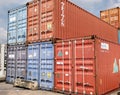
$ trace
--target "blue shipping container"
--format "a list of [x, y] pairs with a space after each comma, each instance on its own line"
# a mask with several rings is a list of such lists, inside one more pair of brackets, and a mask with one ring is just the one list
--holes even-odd
[[24, 6], [22, 6], [18, 8], [11, 10], [8, 12], [8, 44], [16, 44], [17, 43], [21, 44], [22, 42], [22, 44], [26, 42], [26, 34], [27, 20], [27, 8], [25, 4]]
[[53, 46], [52, 42], [43, 42], [41, 43], [35, 43], [28, 46], [28, 55], [27, 70], [27, 80], [33, 80], [38, 81], [39, 85], [40, 88], [43, 89], [48, 90], [52, 90], [54, 86], [54, 44]]

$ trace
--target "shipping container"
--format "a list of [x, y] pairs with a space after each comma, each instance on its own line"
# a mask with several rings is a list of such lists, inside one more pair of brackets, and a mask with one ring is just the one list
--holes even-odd
[[26, 79], [26, 73], [27, 59], [27, 49], [25, 45], [20, 45], [16, 47], [16, 78]]
[[13, 9], [9, 10], [8, 13], [8, 37], [7, 41], [8, 39], [7, 43], [11, 45], [12, 43], [13, 45], [17, 43], [18, 44], [24, 44], [26, 41], [26, 32], [27, 28], [26, 30], [27, 26], [27, 9], [26, 5]]
[[39, 83], [39, 88], [42, 89], [48, 90], [52, 90], [54, 86], [54, 46], [52, 42], [40, 42], [42, 43], [37, 43], [29, 44], [28, 47], [28, 57], [27, 61], [28, 59], [27, 64], [27, 80], [31, 80], [36, 81]]
[[117, 7], [115, 8], [108, 9], [106, 10], [100, 11], [100, 18], [104, 21], [108, 23], [117, 28], [120, 28], [120, 21], [119, 16], [120, 18], [120, 11], [119, 13], [120, 9], [119, 7]]
[[117, 52], [120, 52], [120, 45], [111, 42], [104, 39], [99, 38], [99, 37], [92, 36], [90, 37], [85, 37], [77, 39], [74, 39], [58, 42], [55, 44], [55, 90], [62, 91], [69, 93], [73, 92], [79, 95], [79, 94], [96, 95], [106, 95], [104, 94], [115, 89], [119, 88], [120, 80], [119, 81], [120, 75], [120, 54]]
[[39, 69], [40, 73], [40, 81], [39, 84], [40, 82], [40, 87], [41, 89], [52, 90], [54, 87], [54, 44], [53, 46], [52, 42], [42, 42], [40, 45], [40, 71]]
[[25, 45], [16, 45], [12, 46], [8, 46], [7, 53], [8, 51], [7, 56], [7, 65], [6, 70], [7, 68], [6, 81], [9, 83], [13, 83], [16, 78], [25, 79], [26, 79], [26, 67], [27, 59], [26, 58], [27, 54], [26, 56], [27, 52], [27, 49]]
[[1, 44], [0, 47], [0, 79], [3, 78], [3, 80], [6, 76], [6, 68], [5, 65], [6, 67], [5, 63], [6, 64], [4, 60], [6, 60], [5, 56], [6, 52], [6, 46], [7, 48], [6, 44]]
[[6, 82], [11, 83], [13, 83], [15, 78], [15, 71], [16, 57], [16, 47], [14, 46], [9, 46], [7, 49], [7, 64], [6, 71], [7, 69], [6, 76]]
[[28, 11], [28, 15], [27, 37], [27, 41], [28, 43], [41, 41], [42, 40], [46, 40], [61, 39], [65, 39], [82, 37], [92, 35], [97, 35], [106, 39], [117, 43], [118, 42], [117, 33], [117, 29], [104, 22], [90, 13], [86, 11], [78, 6], [67, 0], [34, 0], [30, 2], [29, 1], [27, 5]]

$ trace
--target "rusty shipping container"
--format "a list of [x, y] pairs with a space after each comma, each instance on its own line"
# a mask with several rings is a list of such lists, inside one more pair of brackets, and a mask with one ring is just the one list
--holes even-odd
[[35, 0], [27, 3], [28, 13], [28, 17], [27, 36], [27, 41], [28, 43], [41, 41], [42, 40], [61, 39], [65, 39], [82, 37], [92, 35], [97, 35], [113, 42], [118, 42], [117, 31], [118, 30], [114, 28], [108, 24], [104, 22], [90, 13], [86, 11], [78, 6], [67, 0]]
[[73, 92], [81, 95], [85, 94], [90, 95], [105, 95], [105, 93], [106, 93], [117, 88], [119, 88], [120, 82], [120, 54], [117, 52], [120, 52], [120, 45], [104, 40], [94, 36], [90, 36], [92, 37], [81, 38], [79, 39], [69, 40], [55, 43], [55, 48], [55, 90], [59, 91], [63, 91], [67, 93], [69, 93]]
[[108, 23], [117, 28], [120, 28], [120, 18], [119, 20], [120, 16], [120, 8], [118, 7], [109, 9], [101, 11], [100, 12], [100, 18], [104, 21]]

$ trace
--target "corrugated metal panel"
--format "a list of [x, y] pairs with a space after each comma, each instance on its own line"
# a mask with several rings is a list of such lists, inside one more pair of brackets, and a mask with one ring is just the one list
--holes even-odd
[[16, 55], [17, 53], [16, 58], [16, 78], [26, 79], [26, 70], [27, 60], [26, 62], [27, 58], [26, 60], [27, 55], [25, 54], [27, 54], [27, 50], [25, 46], [26, 45], [20, 45], [22, 46], [17, 46]]
[[44, 42], [40, 44], [40, 87], [41, 89], [45, 89], [50, 90], [51, 89], [52, 91], [54, 84], [54, 73], [53, 75], [54, 71], [54, 44], [53, 46], [52, 42]]
[[39, 81], [39, 67], [40, 59], [39, 61], [40, 55], [39, 57], [40, 53], [39, 55], [40, 50], [39, 52], [39, 46], [40, 48], [39, 44], [35, 43], [33, 44], [32, 44], [28, 46], [28, 50], [27, 63], [27, 80], [32, 80], [40, 82]]
[[[118, 42], [117, 33], [117, 29], [116, 29], [110, 25], [104, 22], [98, 18], [94, 16], [88, 12], [79, 7], [67, 0], [49, 0], [45, 1], [33, 1], [28, 4], [28, 42], [33, 42], [33, 41], [37, 42], [41, 40], [61, 39], [66, 39], [82, 37], [92, 35], [97, 35], [106, 39], [117, 43]], [[39, 9], [40, 11], [37, 10]], [[30, 11], [31, 9], [31, 13]], [[33, 13], [35, 14], [32, 14]]]
[[6, 81], [10, 83], [13, 83], [15, 78], [15, 68], [16, 56], [16, 52], [15, 54], [16, 50], [16, 47], [14, 46], [9, 46], [7, 50], [8, 54], [7, 58], [8, 56], [7, 61], [7, 70], [6, 77]]
[[26, 33], [27, 21], [26, 23], [27, 19], [27, 14], [26, 16], [27, 12], [27, 8], [25, 5], [20, 7], [19, 8], [13, 9], [9, 11], [8, 12], [8, 44], [24, 43], [26, 42]]
[[112, 43], [102, 40], [98, 39], [97, 41], [96, 39], [96, 53], [95, 51], [96, 55], [96, 71], [97, 69], [96, 75], [97, 73], [96, 81], [97, 85], [96, 83], [97, 88], [96, 88], [98, 92], [97, 94], [99, 95], [103, 95], [106, 92], [108, 92], [114, 89], [119, 88], [120, 80], [119, 82], [120, 74], [120, 54], [117, 52], [120, 52], [120, 46], [116, 44]]
[[120, 74], [120, 69], [119, 71], [120, 65], [119, 67], [120, 63], [119, 60], [120, 60], [120, 56], [118, 52], [120, 52], [120, 47], [118, 44], [112, 43], [103, 39], [97, 38], [93, 39], [89, 38], [83, 38], [79, 39], [72, 39], [67, 41], [57, 42], [55, 46], [55, 90], [62, 91], [67, 91], [67, 93], [69, 93], [73, 92], [79, 94], [96, 95], [105, 95], [105, 93], [106, 93], [113, 90], [120, 87], [119, 86], [120, 80], [119, 82]]
[[[54, 18], [55, 16], [55, 25], [59, 25], [57, 26], [55, 26], [55, 35], [54, 37], [66, 39], [71, 38], [75, 38], [87, 36], [92, 35], [96, 35], [98, 36], [106, 39], [117, 43], [118, 42], [117, 39], [118, 39], [117, 36], [117, 29], [114, 28], [106, 23], [102, 21], [98, 18], [81, 8], [75, 5], [69, 1], [67, 0], [56, 0], [55, 3], [56, 7], [55, 8], [56, 10]], [[113, 34], [114, 38], [112, 36]], [[62, 14], [63, 16], [60, 15]], [[62, 7], [62, 11], [61, 9]], [[57, 31], [59, 32], [56, 32]]]

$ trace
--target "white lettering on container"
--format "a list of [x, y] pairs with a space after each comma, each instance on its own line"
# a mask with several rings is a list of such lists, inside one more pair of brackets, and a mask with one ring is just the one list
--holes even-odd
[[65, 18], [64, 9], [65, 3], [63, 2], [61, 2], [61, 26], [62, 26], [66, 25], [64, 24], [65, 22]]

